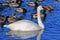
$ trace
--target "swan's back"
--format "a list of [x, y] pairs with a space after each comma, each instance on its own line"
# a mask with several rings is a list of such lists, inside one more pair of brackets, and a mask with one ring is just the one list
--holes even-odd
[[19, 21], [18, 21], [9, 25], [8, 25], [11, 30], [15, 30], [26, 31], [31, 31], [40, 30], [40, 27], [35, 23], [31, 21], [27, 20], [21, 20]]

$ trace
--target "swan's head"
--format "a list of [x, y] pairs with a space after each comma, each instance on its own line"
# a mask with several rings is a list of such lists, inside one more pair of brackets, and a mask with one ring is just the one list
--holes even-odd
[[42, 6], [38, 6], [37, 9], [38, 10], [42, 10], [44, 8]]

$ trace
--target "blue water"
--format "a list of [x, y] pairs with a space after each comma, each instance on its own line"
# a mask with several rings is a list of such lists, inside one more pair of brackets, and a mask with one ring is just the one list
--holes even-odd
[[[41, 40], [60, 40], [60, 2], [56, 2], [55, 0], [44, 0], [44, 2], [42, 3], [38, 3], [38, 5], [47, 6], [51, 5], [55, 8], [54, 9], [52, 13], [52, 15], [49, 13], [47, 13], [47, 17], [45, 21], [43, 21], [43, 22], [45, 26], [45, 30], [43, 34], [42, 35]], [[24, 1], [21, 6], [21, 7], [25, 7], [27, 11], [26, 13], [26, 17], [25, 15], [24, 19], [31, 20], [31, 14], [37, 12], [35, 11], [37, 10], [32, 7], [28, 7], [30, 6], [26, 5], [26, 2], [33, 1], [31, 0], [24, 0]], [[15, 36], [15, 38], [7, 36], [5, 34], [6, 30], [8, 33], [9, 29], [8, 28], [4, 28], [4, 32], [1, 28], [0, 26], [0, 40], [23, 40], [20, 38], [16, 38]], [[3, 11], [0, 12], [0, 14], [7, 16], [11, 15], [14, 11], [17, 15], [16, 16], [17, 18], [21, 16], [23, 16], [23, 14], [17, 14], [19, 13], [15, 11], [14, 8], [5, 7]], [[36, 40], [36, 37], [32, 37], [34, 38], [25, 39], [28, 40]], [[0, 0], [1, 3], [8, 1], [6, 0]], [[31, 21], [33, 21], [33, 22], [37, 23], [37, 20], [35, 19]], [[31, 9], [32, 8], [34, 9]], [[33, 11], [34, 11], [34, 12], [33, 13]], [[8, 24], [8, 23], [7, 22], [7, 24]]]

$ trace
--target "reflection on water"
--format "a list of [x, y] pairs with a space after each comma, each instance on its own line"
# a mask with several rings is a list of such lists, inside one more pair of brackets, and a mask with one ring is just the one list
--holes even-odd
[[39, 31], [11, 31], [5, 34], [8, 35], [12, 37], [19, 37], [23, 39], [25, 39], [33, 37], [37, 35]]

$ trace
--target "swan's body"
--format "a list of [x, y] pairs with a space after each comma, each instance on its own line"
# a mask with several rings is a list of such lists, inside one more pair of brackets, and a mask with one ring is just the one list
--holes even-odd
[[[38, 26], [36, 23], [35, 23], [31, 21], [27, 20], [22, 20], [18, 21], [7, 26], [10, 27], [11, 30], [15, 30], [26, 31], [31, 31], [40, 30], [39, 24]], [[13, 28], [13, 26], [14, 26], [14, 27]], [[15, 29], [15, 27], [16, 27], [16, 28]]]
[[43, 6], [39, 6], [37, 9], [38, 21], [39, 26], [38, 24], [37, 26], [37, 24], [33, 22], [28, 20], [24, 20], [18, 21], [7, 26], [5, 26], [11, 29], [10, 33], [9, 31], [8, 34], [11, 34], [9, 35], [20, 37], [24, 39], [32, 37], [38, 35], [37, 38], [37, 40], [40, 40], [41, 35], [44, 29], [44, 25], [42, 23], [40, 16], [40, 10], [44, 9], [41, 7]]

